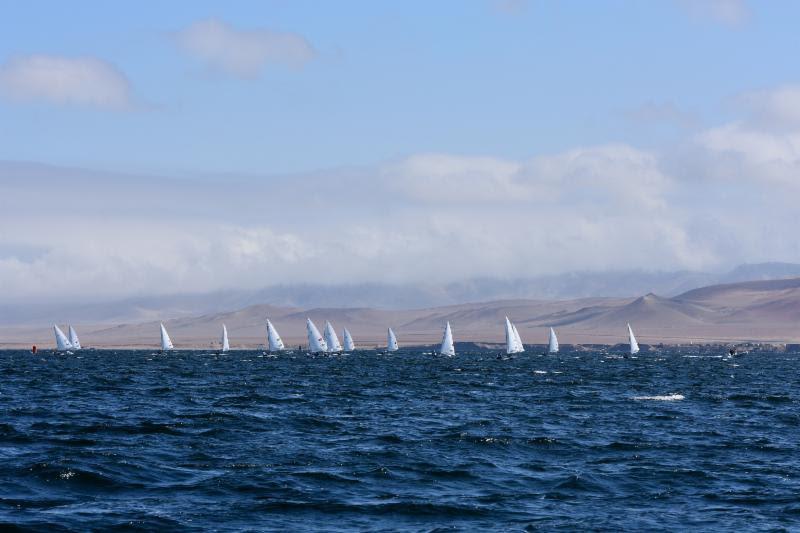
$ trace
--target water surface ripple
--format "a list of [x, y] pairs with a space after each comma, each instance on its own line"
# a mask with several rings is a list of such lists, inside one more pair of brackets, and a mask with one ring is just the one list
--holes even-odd
[[388, 356], [365, 352], [333, 357], [310, 357], [303, 354], [268, 357], [256, 351], [219, 355], [188, 351], [159, 356], [148, 351], [89, 351], [69, 356], [0, 351], [0, 525], [56, 531], [123, 527], [146, 530], [401, 530], [672, 529], [794, 529], [800, 526], [800, 355], [780, 353], [752, 353], [732, 359], [720, 357], [721, 349], [666, 350], [631, 358], [588, 352], [498, 358], [496, 353], [462, 353], [449, 360], [404, 350]]

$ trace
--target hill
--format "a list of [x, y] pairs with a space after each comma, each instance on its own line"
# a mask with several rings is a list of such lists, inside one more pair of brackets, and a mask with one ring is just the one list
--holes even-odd
[[[503, 341], [503, 318], [508, 316], [515, 322], [525, 343], [545, 343], [547, 326], [557, 327], [561, 343], [599, 343], [616, 344], [625, 340], [625, 324], [631, 323], [642, 343], [732, 342], [737, 341], [800, 342], [800, 278], [721, 284], [695, 289], [670, 298], [649, 294], [636, 298], [586, 298], [563, 300], [513, 299], [414, 309], [392, 309], [324, 307], [288, 307], [259, 304], [232, 311], [186, 316], [164, 321], [178, 347], [208, 347], [217, 341], [222, 322], [227, 325], [233, 346], [254, 347], [265, 343], [265, 319], [270, 318], [289, 345], [305, 344], [305, 320], [308, 316], [321, 327], [329, 319], [337, 328], [348, 327], [359, 345], [366, 347], [384, 346], [387, 326], [393, 327], [403, 345], [434, 344], [440, 340], [443, 324], [449, 320], [459, 341], [494, 343]], [[78, 324], [84, 344], [91, 346], [156, 346], [158, 338], [158, 321], [112, 325]], [[44, 346], [52, 344], [50, 327], [0, 328], [2, 346], [27, 346], [34, 342]]]

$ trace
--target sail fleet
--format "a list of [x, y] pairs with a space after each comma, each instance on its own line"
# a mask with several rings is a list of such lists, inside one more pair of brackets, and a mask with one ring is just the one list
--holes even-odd
[[[356, 346], [350, 331], [345, 327], [342, 332], [343, 345], [330, 321], [326, 321], [322, 334], [311, 319], [307, 318], [306, 326], [307, 334], [307, 351], [312, 354], [343, 354], [356, 350]], [[67, 335], [55, 324], [53, 330], [56, 343], [56, 351], [69, 353], [70, 350], [78, 350], [82, 348], [77, 332], [70, 324]], [[515, 324], [506, 315], [505, 320], [505, 352], [509, 355], [525, 352], [525, 348]], [[287, 350], [274, 324], [267, 318], [266, 323], [267, 350], [271, 355]], [[456, 355], [452, 328], [449, 321], [445, 324], [438, 354], [443, 356], [452, 357]], [[162, 352], [167, 352], [175, 349], [163, 321], [160, 325], [160, 347]], [[555, 354], [559, 352], [559, 343], [554, 327], [548, 327], [547, 354]], [[390, 326], [387, 331], [386, 353], [399, 351], [399, 344], [395, 333]], [[627, 324], [629, 355], [636, 355], [640, 350], [631, 325]], [[230, 344], [226, 325], [222, 323], [222, 332], [219, 346], [222, 353], [230, 351]]]

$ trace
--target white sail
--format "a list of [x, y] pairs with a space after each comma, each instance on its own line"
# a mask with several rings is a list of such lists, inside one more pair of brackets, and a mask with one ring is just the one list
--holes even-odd
[[54, 330], [57, 348], [57, 350], [63, 351], [73, 348], [66, 336], [58, 326], [54, 324]]
[[77, 350], [81, 349], [81, 345], [76, 331], [71, 325], [68, 327], [69, 339], [69, 343], [71, 344], [72, 348]]
[[161, 350], [164, 351], [172, 350], [173, 346], [172, 342], [163, 323], [160, 324], [161, 342]]
[[269, 352], [276, 352], [281, 351], [285, 349], [284, 344], [277, 330], [270, 321], [271, 320], [267, 319], [267, 335], [269, 348]]
[[327, 345], [325, 339], [320, 335], [319, 331], [313, 322], [307, 317], [307, 330], [308, 348], [311, 353], [321, 353], [327, 351]]
[[517, 347], [517, 353], [521, 353], [525, 351], [524, 347], [519, 334], [517, 330], [516, 325], [512, 323], [512, 327]]
[[344, 350], [346, 352], [350, 352], [355, 350], [355, 345], [351, 335], [348, 329], [344, 328], [343, 332]]
[[399, 348], [396, 336], [392, 329], [388, 327], [387, 340], [387, 351], [390, 352], [397, 351]]
[[506, 350], [507, 354], [511, 354], [524, 352], [524, 348], [515, 325], [506, 316], [505, 321]]
[[454, 344], [453, 339], [451, 327], [448, 321], [444, 331], [440, 352], [441, 355], [450, 356], [450, 357], [455, 356]]
[[631, 327], [628, 323], [629, 340], [630, 348], [630, 355], [637, 354], [639, 351], [639, 346], [637, 342]]
[[505, 326], [506, 350], [507, 354], [511, 354], [516, 353], [517, 349], [516, 344], [516, 339], [512, 325], [510, 321], [506, 315], [505, 320]]
[[222, 347], [221, 350], [222, 352], [226, 352], [230, 350], [228, 335], [227, 329], [224, 323], [223, 325], [222, 338], [221, 343]]
[[559, 350], [559, 345], [556, 334], [553, 328], [550, 326], [549, 335], [549, 340], [548, 353], [553, 354], [557, 353]]
[[334, 329], [328, 320], [326, 324], [324, 331], [324, 336], [325, 342], [327, 346], [327, 351], [331, 353], [338, 353], [342, 352], [342, 347]]

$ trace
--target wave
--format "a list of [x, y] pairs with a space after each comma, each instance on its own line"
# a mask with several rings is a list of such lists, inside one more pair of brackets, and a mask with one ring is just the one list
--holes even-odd
[[660, 395], [646, 396], [637, 396], [633, 397], [634, 400], [645, 401], [680, 401], [685, 399], [684, 395], [675, 393], [677, 394]]

